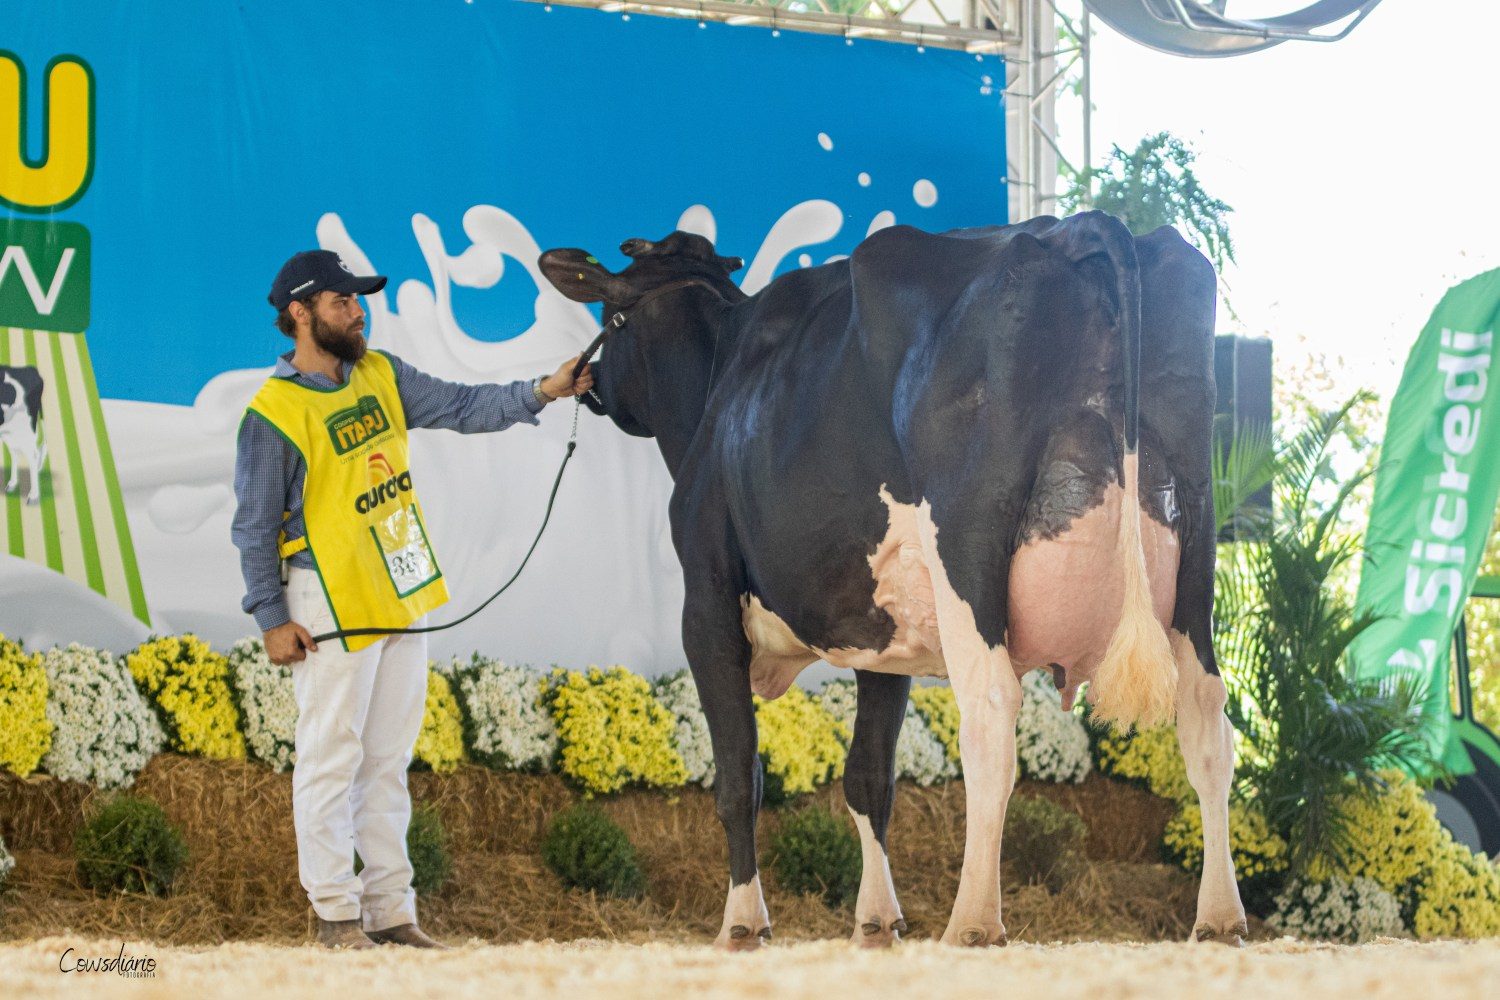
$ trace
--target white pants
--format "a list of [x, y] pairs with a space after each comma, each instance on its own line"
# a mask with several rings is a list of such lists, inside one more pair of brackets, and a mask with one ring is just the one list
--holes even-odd
[[[417, 922], [406, 836], [411, 810], [406, 774], [424, 714], [428, 665], [426, 635], [390, 636], [356, 653], [345, 652], [338, 640], [326, 641], [292, 668], [299, 715], [295, 735], [297, 758], [293, 779], [293, 805], [301, 882], [318, 916], [329, 921], [361, 918], [367, 932]], [[286, 595], [292, 619], [314, 635], [334, 629], [333, 617], [316, 572], [292, 567]], [[365, 866], [358, 877], [352, 867], [356, 849]]]

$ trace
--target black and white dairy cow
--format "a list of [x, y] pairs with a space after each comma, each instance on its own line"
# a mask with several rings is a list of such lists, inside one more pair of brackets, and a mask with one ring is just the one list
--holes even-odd
[[14, 367], [0, 366], [0, 450], [9, 451], [10, 472], [5, 492], [13, 493], [18, 486], [19, 456], [24, 456], [29, 464], [30, 480], [27, 502], [33, 504], [39, 501], [41, 472], [46, 458], [46, 445], [39, 440], [38, 431], [41, 416], [44, 381], [36, 367]]
[[1206, 854], [1194, 939], [1238, 942], [1246, 931], [1227, 838], [1231, 748], [1223, 688], [1210, 644], [1214, 542], [1210, 482], [1215, 274], [1208, 262], [1168, 227], [1136, 240], [1112, 216], [1092, 214], [935, 234], [897, 226], [870, 235], [847, 260], [790, 272], [749, 298], [729, 278], [742, 261], [717, 255], [708, 239], [683, 232], [622, 245], [632, 264], [613, 274], [582, 249], [543, 253], [542, 271], [565, 296], [629, 315], [595, 363], [599, 409], [630, 434], [655, 437], [675, 482], [669, 515], [686, 582], [682, 637], [713, 740], [718, 811], [728, 835], [731, 873], [720, 945], [752, 948], [771, 933], [756, 866], [755, 822], [762, 789], [752, 692], [773, 699], [816, 659], [856, 670], [858, 711], [843, 784], [864, 849], [854, 940], [885, 945], [905, 930], [885, 851], [894, 790], [894, 754], [913, 676], [947, 676], [961, 710], [960, 745], [966, 787], [967, 831], [960, 886], [943, 941], [967, 945], [1001, 944], [1000, 851], [1005, 811], [1016, 773], [1015, 730], [1025, 672], [1049, 667], [1069, 706], [1085, 680], [1097, 713], [1122, 725], [1176, 720], [1189, 776], [1202, 804]]

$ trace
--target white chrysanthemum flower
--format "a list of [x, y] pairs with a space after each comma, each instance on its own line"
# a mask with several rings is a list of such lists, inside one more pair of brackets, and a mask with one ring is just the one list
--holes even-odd
[[[957, 769], [948, 758], [943, 746], [916, 708], [908, 700], [902, 727], [896, 744], [895, 771], [897, 778], [907, 778], [924, 787], [956, 776]], [[857, 683], [851, 680], [835, 680], [827, 683], [819, 696], [822, 706], [832, 717], [841, 722], [853, 733], [857, 711]]]
[[1065, 712], [1061, 706], [1061, 698], [1047, 670], [1029, 672], [1022, 680], [1024, 697], [1017, 724], [1017, 754], [1022, 774], [1029, 779], [1054, 782], [1082, 782], [1092, 768], [1088, 736], [1082, 721], [1076, 712]]
[[3, 837], [0, 837], [0, 888], [2, 890], [11, 872], [15, 866], [15, 861], [13, 857], [6, 848]]
[[656, 680], [653, 694], [661, 705], [675, 717], [674, 744], [685, 764], [688, 774], [687, 781], [707, 787], [714, 783], [715, 767], [710, 735], [696, 685], [690, 673], [685, 670]]
[[1322, 883], [1294, 880], [1275, 898], [1275, 910], [1267, 921], [1277, 932], [1303, 938], [1330, 940], [1351, 944], [1361, 943], [1382, 936], [1396, 936], [1405, 933], [1398, 900], [1371, 878], [1359, 877], [1349, 881], [1334, 877]]
[[64, 649], [53, 648], [42, 657], [49, 684], [45, 713], [54, 727], [51, 746], [40, 767], [59, 779], [89, 783], [102, 788], [129, 787], [139, 772], [163, 747], [166, 736], [151, 706], [139, 693], [123, 662], [111, 654], [74, 644]]
[[286, 771], [295, 764], [295, 735], [298, 713], [291, 666], [272, 664], [259, 638], [245, 638], [234, 644], [228, 656], [232, 681], [240, 704], [243, 733], [249, 754], [277, 771]]
[[542, 675], [528, 667], [486, 658], [476, 653], [467, 663], [456, 659], [442, 668], [455, 682], [452, 687], [462, 709], [467, 748], [472, 759], [492, 769], [539, 772], [550, 769], [558, 747], [557, 732], [551, 716], [540, 703], [544, 680]]

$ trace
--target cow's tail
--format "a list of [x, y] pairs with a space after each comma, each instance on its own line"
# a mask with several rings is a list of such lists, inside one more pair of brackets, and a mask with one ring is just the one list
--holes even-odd
[[1114, 266], [1124, 382], [1123, 494], [1117, 552], [1123, 575], [1123, 602], [1120, 620], [1092, 681], [1094, 713], [1122, 732], [1132, 725], [1147, 727], [1170, 721], [1175, 712], [1176, 670], [1168, 639], [1154, 613], [1141, 535], [1138, 454], [1138, 404], [1141, 338], [1140, 277], [1133, 239], [1121, 224], [1106, 218], [1098, 234]]

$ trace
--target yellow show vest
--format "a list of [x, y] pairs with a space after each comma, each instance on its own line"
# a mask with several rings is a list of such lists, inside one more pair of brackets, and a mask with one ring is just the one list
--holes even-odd
[[[307, 536], [289, 542], [283, 533], [278, 544], [283, 559], [304, 548], [310, 551], [338, 628], [403, 627], [449, 600], [446, 585], [428, 540], [410, 474], [406, 420], [390, 360], [372, 350], [353, 366], [346, 384], [335, 389], [319, 389], [274, 376], [256, 394], [247, 409], [261, 416], [299, 451], [307, 468], [303, 500]], [[356, 652], [381, 640], [382, 636], [358, 636], [343, 639], [345, 649]]]

